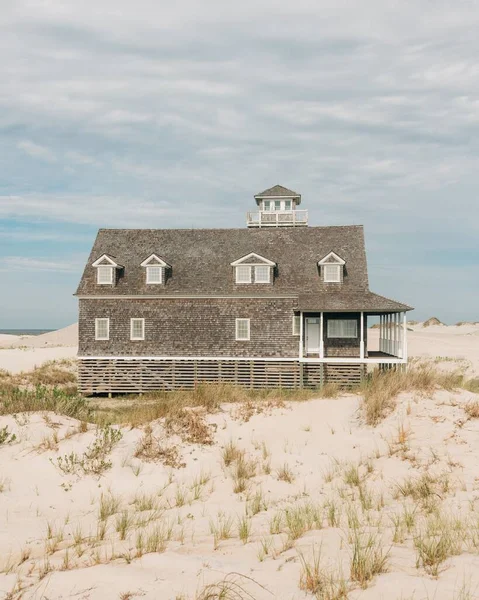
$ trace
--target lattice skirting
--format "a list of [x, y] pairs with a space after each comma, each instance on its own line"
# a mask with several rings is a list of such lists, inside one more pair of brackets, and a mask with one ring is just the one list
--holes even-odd
[[333, 369], [331, 365], [301, 363], [297, 361], [237, 360], [224, 361], [216, 359], [207, 360], [143, 359], [79, 359], [79, 392], [88, 395], [104, 393], [138, 393], [159, 390], [191, 389], [202, 383], [227, 383], [256, 389], [265, 388], [284, 388], [291, 389], [304, 387], [312, 388], [320, 387], [328, 381], [350, 386], [360, 382], [363, 371], [363, 365], [337, 365]]

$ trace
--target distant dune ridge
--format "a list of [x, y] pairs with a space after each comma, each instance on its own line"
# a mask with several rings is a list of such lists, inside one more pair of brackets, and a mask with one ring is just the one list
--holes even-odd
[[39, 348], [43, 348], [63, 346], [78, 346], [78, 323], [76, 323], [61, 329], [40, 335], [30, 335], [22, 336], [6, 334], [0, 334], [0, 347], [12, 347], [16, 348], [20, 347]]
[[437, 317], [432, 317], [423, 323], [423, 327], [438, 326], [444, 326], [444, 322], [443, 324]]

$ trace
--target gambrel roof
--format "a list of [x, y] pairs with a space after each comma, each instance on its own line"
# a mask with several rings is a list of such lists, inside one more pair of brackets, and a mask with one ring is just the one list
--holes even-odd
[[[252, 254], [266, 258], [276, 265], [274, 284], [267, 294], [298, 297], [305, 294], [310, 298], [334, 298], [344, 307], [358, 304], [347, 299], [363, 297], [370, 300], [367, 310], [377, 308], [375, 296], [369, 292], [363, 226], [333, 226], [329, 227], [242, 229], [166, 229], [159, 230], [103, 229], [99, 231], [77, 292], [81, 296], [105, 296], [105, 289], [96, 284], [96, 270], [91, 263], [104, 254], [115, 257], [124, 267], [110, 295], [121, 296], [150, 295], [170, 297], [195, 295], [206, 296], [262, 296], [267, 292], [235, 283], [233, 262]], [[346, 268], [341, 290], [332, 292], [329, 285], [323, 282], [319, 274], [318, 262], [328, 255], [332, 250], [346, 262]], [[147, 286], [142, 261], [154, 253], [171, 265], [171, 275], [161, 290]], [[397, 303], [386, 310], [404, 310], [404, 305]]]

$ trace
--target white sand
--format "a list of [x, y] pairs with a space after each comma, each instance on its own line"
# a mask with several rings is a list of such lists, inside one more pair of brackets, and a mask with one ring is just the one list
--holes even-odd
[[13, 373], [32, 370], [48, 361], [75, 357], [77, 353], [78, 341], [78, 324], [74, 324], [60, 330], [37, 336], [16, 336], [4, 334], [0, 335], [0, 368]]
[[[449, 326], [433, 326], [425, 328], [419, 324], [414, 326], [408, 326], [412, 331], [407, 331], [408, 348], [409, 356], [413, 358], [422, 358], [435, 359], [439, 363], [449, 363], [450, 368], [468, 365], [470, 374], [479, 375], [479, 325]], [[378, 349], [379, 329], [368, 329], [368, 347], [372, 349]]]
[[[372, 473], [365, 479], [377, 502], [382, 493], [385, 507], [370, 512], [375, 519], [382, 515], [381, 533], [384, 548], [391, 548], [387, 572], [375, 578], [368, 590], [354, 589], [349, 598], [371, 600], [408, 598], [446, 600], [456, 598], [464, 579], [475, 589], [479, 584], [479, 557], [476, 551], [447, 559], [437, 580], [418, 569], [410, 535], [403, 543], [392, 543], [391, 515], [402, 510], [402, 500], [393, 499], [395, 483], [423, 471], [449, 473], [450, 491], [443, 496], [446, 509], [478, 519], [477, 455], [479, 451], [479, 420], [465, 422], [463, 406], [473, 395], [437, 392], [433, 400], [402, 396], [397, 411], [376, 429], [367, 428], [358, 419], [359, 398], [347, 395], [339, 399], [311, 401], [253, 416], [247, 423], [235, 418], [235, 406], [209, 418], [217, 427], [214, 446], [181, 445], [186, 468], [172, 470], [157, 464], [143, 463], [131, 456], [142, 432], [125, 428], [121, 442], [112, 454], [113, 467], [102, 477], [62, 475], [50, 461], [73, 451], [80, 455], [94, 438], [93, 431], [60, 441], [57, 450], [39, 451], [38, 444], [56, 430], [59, 440], [78, 426], [73, 420], [50, 415], [50, 425], [37, 413], [17, 423], [12, 417], [1, 417], [0, 424], [17, 433], [18, 442], [1, 449], [4, 490], [0, 497], [0, 555], [13, 572], [0, 575], [0, 590], [5, 593], [13, 587], [18, 574], [26, 587], [23, 599], [46, 597], [53, 600], [75, 597], [91, 600], [116, 599], [128, 591], [148, 600], [193, 598], [199, 587], [232, 572], [248, 575], [267, 589], [247, 584], [255, 598], [301, 599], [309, 597], [298, 589], [300, 569], [299, 551], [309, 557], [313, 547], [322, 549], [323, 564], [340, 566], [348, 577], [352, 549], [347, 538], [347, 507], [355, 505], [365, 526], [359, 503], [347, 499], [353, 492], [344, 482], [340, 469], [332, 482], [325, 482], [325, 475], [337, 461], [370, 461]], [[104, 540], [97, 540], [99, 497], [110, 492], [121, 497], [121, 506], [137, 518], [151, 514], [134, 507], [134, 495], [153, 493], [161, 511], [146, 531], [169, 522], [174, 530], [165, 550], [135, 558], [137, 535], [132, 529], [123, 543], [115, 530], [116, 516], [109, 517]], [[267, 509], [252, 517], [250, 539], [245, 545], [238, 539], [237, 519], [245, 513], [246, 494], [234, 494], [231, 474], [222, 466], [221, 446], [233, 439], [262, 465], [262, 442], [270, 452], [271, 475], [262, 473], [250, 480], [250, 495], [261, 488], [267, 500]], [[322, 529], [307, 532], [289, 549], [281, 551], [287, 535], [270, 533], [270, 519], [282, 508], [308, 503], [323, 504], [331, 497], [342, 505], [341, 527], [329, 527], [325, 512]], [[231, 538], [221, 541], [216, 551], [209, 525], [221, 519], [232, 519]], [[39, 582], [38, 575], [46, 561], [47, 531], [49, 523], [58, 542], [47, 559], [52, 570]], [[390, 455], [400, 424], [410, 433], [407, 452]], [[296, 477], [292, 483], [277, 480], [277, 470], [286, 462]], [[202, 473], [209, 475], [198, 499], [194, 499], [194, 480]], [[272, 549], [262, 562], [258, 559], [262, 540], [271, 541]], [[26, 547], [31, 555], [22, 565], [13, 567]], [[184, 506], [177, 506], [178, 489], [188, 497]], [[333, 489], [344, 488], [346, 497], [341, 502]], [[62, 570], [68, 546], [69, 569]], [[84, 541], [75, 545], [74, 537], [82, 534]]]
[[44, 348], [46, 347], [69, 346], [78, 346], [78, 324], [74, 324], [62, 329], [40, 335], [20, 336], [5, 334], [0, 334], [0, 347]]
[[[348, 579], [352, 552], [348, 517], [356, 512], [365, 531], [378, 532], [384, 551], [390, 549], [387, 572], [376, 576], [365, 591], [354, 585], [348, 597], [353, 600], [465, 600], [476, 597], [479, 586], [479, 478], [477, 468], [479, 449], [479, 419], [469, 419], [462, 406], [478, 397], [471, 393], [437, 391], [432, 399], [415, 394], [401, 394], [396, 410], [376, 428], [367, 427], [360, 418], [360, 398], [352, 395], [273, 408], [244, 422], [233, 405], [207, 419], [216, 427], [213, 447], [179, 443], [185, 468], [173, 469], [132, 457], [142, 431], [124, 427], [122, 439], [111, 455], [112, 467], [101, 477], [62, 474], [55, 465], [59, 457], [75, 452], [80, 456], [94, 439], [94, 429], [78, 434], [78, 421], [50, 414], [0, 418], [0, 430], [5, 426], [18, 437], [14, 443], [0, 447], [0, 598], [21, 582], [24, 600], [80, 598], [86, 600], [141, 598], [156, 600], [193, 600], [202, 585], [220, 580], [229, 573], [240, 573], [258, 582], [242, 581], [255, 599], [305, 600], [312, 597], [299, 588], [301, 568], [300, 553], [308, 557], [321, 550], [321, 564], [327, 568], [340, 568]], [[395, 496], [396, 485], [408, 476], [419, 477], [422, 473], [447, 474], [449, 485], [432, 494], [445, 515], [460, 516], [465, 524], [461, 552], [445, 560], [436, 579], [417, 566], [412, 532], [404, 534], [404, 539], [393, 541], [392, 515], [402, 514], [405, 498]], [[464, 358], [479, 373], [479, 326], [415, 328], [408, 336], [411, 356], [429, 356], [440, 363], [462, 366]], [[133, 503], [137, 494], [154, 494], [159, 512], [145, 529], [144, 538], [156, 527], [172, 526], [172, 535], [164, 550], [136, 557], [139, 526], [133, 527], [122, 542], [116, 530], [117, 514], [108, 519], [103, 540], [98, 537], [100, 496], [112, 493], [121, 499], [119, 510], [127, 510], [136, 520], [151, 514]], [[339, 526], [330, 526], [327, 509], [323, 511], [322, 528], [307, 531], [286, 550], [287, 527], [279, 534], [271, 534], [270, 520], [283, 509], [310, 503], [323, 506], [330, 500], [342, 509]], [[250, 480], [247, 493], [234, 494], [231, 472], [222, 464], [222, 447], [232, 439], [258, 464], [257, 475]], [[37, 362], [77, 350], [73, 347], [0, 349], [0, 369], [8, 358], [11, 369], [26, 368], [26, 356]], [[362, 462], [361, 474], [372, 495], [372, 509], [363, 512], [356, 491], [343, 480], [347, 462]], [[246, 545], [238, 538], [237, 523], [258, 489], [264, 494], [268, 506], [251, 518], [251, 533]], [[231, 519], [231, 535], [215, 548], [210, 524]], [[293, 482], [278, 481], [278, 470], [286, 463], [294, 474]], [[40, 442], [57, 435], [57, 448], [40, 450]], [[195, 495], [195, 480], [205, 474], [207, 481]], [[262, 541], [271, 546], [268, 555], [260, 558]], [[162, 426], [157, 422], [154, 433], [162, 437]], [[263, 465], [270, 462], [271, 472], [266, 474]], [[427, 516], [417, 516], [417, 528]], [[405, 441], [402, 447], [399, 441], [402, 430]], [[263, 458], [263, 444], [270, 456]], [[54, 528], [50, 540], [46, 530]], [[378, 331], [369, 331], [372, 340]]]

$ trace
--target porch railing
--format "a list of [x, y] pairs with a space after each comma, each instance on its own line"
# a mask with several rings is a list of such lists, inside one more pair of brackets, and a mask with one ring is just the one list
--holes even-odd
[[287, 226], [308, 226], [308, 210], [292, 210], [290, 211], [263, 211], [247, 212], [247, 225], [250, 227], [264, 227], [268, 226], [272, 227]]

